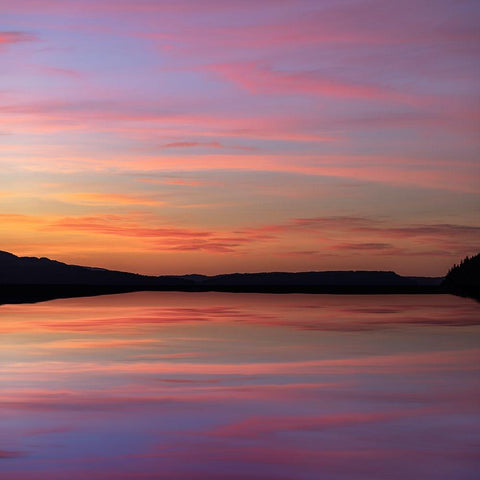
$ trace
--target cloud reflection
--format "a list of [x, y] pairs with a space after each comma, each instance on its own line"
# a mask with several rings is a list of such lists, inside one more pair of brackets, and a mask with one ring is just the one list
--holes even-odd
[[374, 480], [414, 478], [421, 471], [423, 479], [473, 479], [478, 464], [475, 449], [480, 423], [478, 404], [479, 388], [478, 312], [475, 302], [450, 296], [394, 296], [262, 295], [207, 293], [194, 294], [149, 292], [82, 299], [59, 300], [33, 305], [2, 305], [2, 353], [0, 369], [0, 410], [0, 472], [11, 480], [82, 479], [223, 479], [318, 479], [326, 475], [331, 480]]

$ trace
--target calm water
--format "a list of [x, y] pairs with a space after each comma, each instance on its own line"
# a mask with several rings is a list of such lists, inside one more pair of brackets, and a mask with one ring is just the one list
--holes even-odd
[[334, 480], [477, 479], [480, 466], [480, 304], [452, 296], [366, 296], [264, 295], [209, 293], [160, 293], [156, 292], [52, 301], [33, 305], [0, 306], [0, 479], [10, 480], [28, 479], [45, 480], [157, 480]]

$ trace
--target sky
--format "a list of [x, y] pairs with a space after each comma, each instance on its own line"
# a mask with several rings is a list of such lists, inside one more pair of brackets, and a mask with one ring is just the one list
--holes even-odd
[[444, 275], [450, 266], [466, 255], [477, 254], [480, 243], [480, 134], [480, 62], [478, 58], [480, 6], [477, 1], [295, 0], [157, 0], [0, 0], [0, 248], [19, 255], [45, 256], [66, 262], [153, 274], [365, 269], [390, 270], [409, 275]]

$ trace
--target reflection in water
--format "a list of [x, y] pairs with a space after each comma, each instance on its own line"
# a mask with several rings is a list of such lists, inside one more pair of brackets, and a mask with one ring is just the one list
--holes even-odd
[[477, 454], [480, 440], [479, 371], [480, 316], [476, 302], [451, 296], [337, 296], [146, 292], [102, 297], [61, 300], [32, 305], [5, 305], [0, 307], [0, 476], [5, 479], [176, 480], [296, 480], [475, 479], [480, 465]]

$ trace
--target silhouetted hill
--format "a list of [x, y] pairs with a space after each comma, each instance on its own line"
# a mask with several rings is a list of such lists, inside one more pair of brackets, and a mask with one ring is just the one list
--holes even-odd
[[0, 303], [13, 303], [36, 302], [59, 298], [120, 293], [147, 289], [156, 290], [179, 290], [191, 284], [188, 280], [178, 277], [167, 276], [161, 277], [148, 276], [131, 273], [107, 270], [99, 268], [70, 265], [46, 258], [26, 257], [19, 257], [7, 252], [0, 251]]
[[221, 288], [229, 288], [253, 290], [262, 288], [295, 290], [300, 289], [314, 289], [320, 287], [401, 287], [438, 286], [441, 282], [442, 278], [406, 277], [402, 277], [394, 272], [384, 271], [328, 271], [324, 272], [299, 272], [295, 273], [279, 272], [257, 273], [239, 273], [220, 275], [210, 277], [206, 276], [197, 278], [197, 284], [214, 289]]
[[480, 253], [472, 257], [466, 257], [458, 265], [456, 264], [450, 269], [442, 284], [445, 289], [452, 293], [459, 295], [468, 296], [480, 299]]
[[64, 297], [104, 294], [143, 290], [216, 291], [239, 292], [310, 293], [438, 293], [442, 278], [414, 277], [402, 277], [394, 272], [372, 271], [341, 271], [288, 273], [282, 272], [256, 273], [239, 273], [211, 276], [200, 275], [166, 276], [150, 276], [99, 268], [71, 265], [45, 258], [27, 257], [19, 257], [7, 252], [0, 251], [0, 303], [29, 302]]
[[27, 257], [19, 257], [7, 252], [0, 251], [0, 284], [62, 285], [129, 286], [182, 286], [191, 282], [178, 276], [167, 276], [157, 277], [84, 266], [71, 265], [45, 258]]

